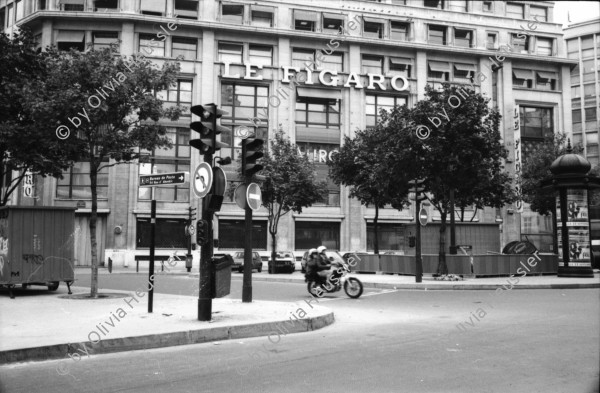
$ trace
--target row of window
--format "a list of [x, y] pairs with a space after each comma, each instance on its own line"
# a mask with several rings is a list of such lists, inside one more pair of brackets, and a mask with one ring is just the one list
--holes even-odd
[[543, 90], [557, 90], [558, 74], [555, 72], [539, 71], [520, 69], [514, 68], [511, 73], [513, 73], [512, 82], [513, 87]]
[[[505, 8], [505, 16], [518, 19], [533, 19], [535, 16], [539, 22], [546, 22], [548, 19], [548, 11], [547, 7], [521, 4], [508, 2]], [[423, 0], [423, 6], [427, 8], [431, 8], [462, 12], [468, 12], [473, 11], [469, 5], [470, 1], [462, 0]], [[367, 0], [382, 3], [389, 3], [399, 5], [410, 5], [412, 6], [419, 5], [416, 0]], [[482, 12], [491, 13], [495, 12], [494, 8], [498, 1], [482, 1]]]
[[[295, 241], [297, 249], [307, 249], [319, 245], [323, 245], [332, 250], [339, 250], [340, 240], [340, 222], [323, 222], [295, 221]], [[185, 234], [185, 227], [188, 223], [187, 219], [167, 218], [156, 218], [156, 225], [155, 244], [156, 248], [181, 249], [187, 248], [188, 239]], [[222, 250], [244, 248], [244, 220], [226, 220], [220, 219], [218, 223], [218, 247]], [[268, 236], [267, 221], [256, 221], [252, 221], [253, 242], [252, 246], [253, 250], [266, 250]], [[136, 225], [136, 248], [149, 248], [151, 242], [150, 238], [151, 224], [149, 218], [138, 218]], [[386, 225], [381, 224], [383, 229]]]
[[18, 0], [4, 7], [0, 7], [0, 30], [2, 30], [13, 25], [18, 21], [24, 17], [24, 0]]
[[598, 118], [597, 113], [597, 109], [596, 107], [593, 107], [589, 108], [584, 108], [584, 109], [583, 113], [584, 117], [582, 117], [582, 110], [580, 109], [576, 109], [572, 111], [572, 122], [574, 123], [591, 122], [595, 122]]
[[[596, 41], [596, 50], [600, 55], [600, 34], [596, 34], [594, 40], [594, 35], [588, 35], [577, 38], [567, 40], [567, 54], [569, 58], [574, 59], [583, 59], [590, 58], [594, 57], [594, 41]], [[581, 48], [581, 54], [579, 53]]]

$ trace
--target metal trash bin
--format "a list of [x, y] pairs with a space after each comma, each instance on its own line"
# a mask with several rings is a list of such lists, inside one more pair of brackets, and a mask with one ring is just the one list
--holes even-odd
[[216, 258], [212, 257], [212, 289], [211, 293], [213, 298], [218, 298], [226, 296], [230, 294], [231, 282], [231, 273], [232, 275], [231, 267], [233, 264], [233, 258], [227, 254], [222, 257]]

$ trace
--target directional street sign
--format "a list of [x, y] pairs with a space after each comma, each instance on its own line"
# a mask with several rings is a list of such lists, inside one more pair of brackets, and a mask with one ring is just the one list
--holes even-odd
[[174, 172], [172, 173], [166, 173], [146, 175], [140, 175], [140, 179], [139, 184], [140, 187], [148, 187], [164, 185], [177, 184], [183, 184], [189, 182], [189, 172]]
[[426, 209], [424, 208], [422, 208], [419, 213], [419, 221], [422, 226], [426, 226], [428, 222], [428, 214]]
[[250, 183], [246, 191], [246, 199], [249, 207], [253, 210], [258, 210], [260, 207], [262, 202], [261, 195], [261, 191], [259, 187], [256, 183]]
[[195, 195], [199, 198], [203, 198], [210, 190], [212, 185], [213, 175], [211, 166], [208, 163], [204, 162], [199, 164], [196, 168], [194, 175], [193, 184], [193, 191]]

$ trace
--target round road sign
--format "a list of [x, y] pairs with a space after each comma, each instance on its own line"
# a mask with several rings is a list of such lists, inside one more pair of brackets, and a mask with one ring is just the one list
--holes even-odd
[[428, 222], [428, 214], [426, 209], [422, 207], [419, 213], [419, 221], [422, 226], [426, 226]]
[[225, 192], [227, 184], [227, 180], [226, 175], [224, 171], [221, 167], [214, 167], [213, 170], [213, 181], [212, 194], [223, 196]]
[[234, 198], [237, 205], [239, 207], [244, 210], [246, 206], [246, 185], [242, 183], [237, 186], [234, 192]]
[[189, 236], [194, 236], [195, 232], [195, 228], [193, 223], [187, 226], [187, 232]]
[[212, 185], [213, 175], [211, 166], [207, 163], [204, 162], [199, 164], [196, 168], [194, 175], [193, 182], [193, 190], [195, 194], [198, 198], [203, 198], [210, 190]]
[[258, 210], [260, 207], [262, 202], [261, 195], [261, 191], [259, 186], [255, 183], [250, 183], [246, 191], [246, 199], [249, 207], [253, 210]]

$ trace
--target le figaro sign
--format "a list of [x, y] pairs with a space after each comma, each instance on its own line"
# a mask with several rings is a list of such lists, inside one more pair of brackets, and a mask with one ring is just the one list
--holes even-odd
[[[396, 75], [389, 77], [379, 74], [366, 73], [368, 85], [364, 86], [358, 73], [350, 73], [346, 76], [338, 75], [338, 71], [324, 69], [322, 70], [314, 70], [309, 67], [305, 67], [303, 71], [306, 73], [305, 78], [298, 78], [298, 81], [303, 81], [305, 85], [314, 85], [313, 74], [318, 73], [318, 80], [321, 85], [333, 87], [352, 87], [354, 88], [374, 90], [376, 85], [379, 90], [387, 90], [386, 86], [388, 85], [386, 79], [389, 79], [389, 86], [396, 91], [407, 91], [409, 87], [409, 82], [403, 75]], [[259, 71], [263, 70], [263, 65], [244, 64], [245, 70], [245, 74], [242, 76], [238, 73], [231, 75], [231, 63], [224, 63], [224, 71], [221, 77], [228, 78], [250, 80], [258, 81], [263, 80], [263, 75]], [[280, 82], [286, 83], [290, 83], [290, 78], [294, 79], [301, 71], [298, 67], [282, 66], [283, 75]]]

